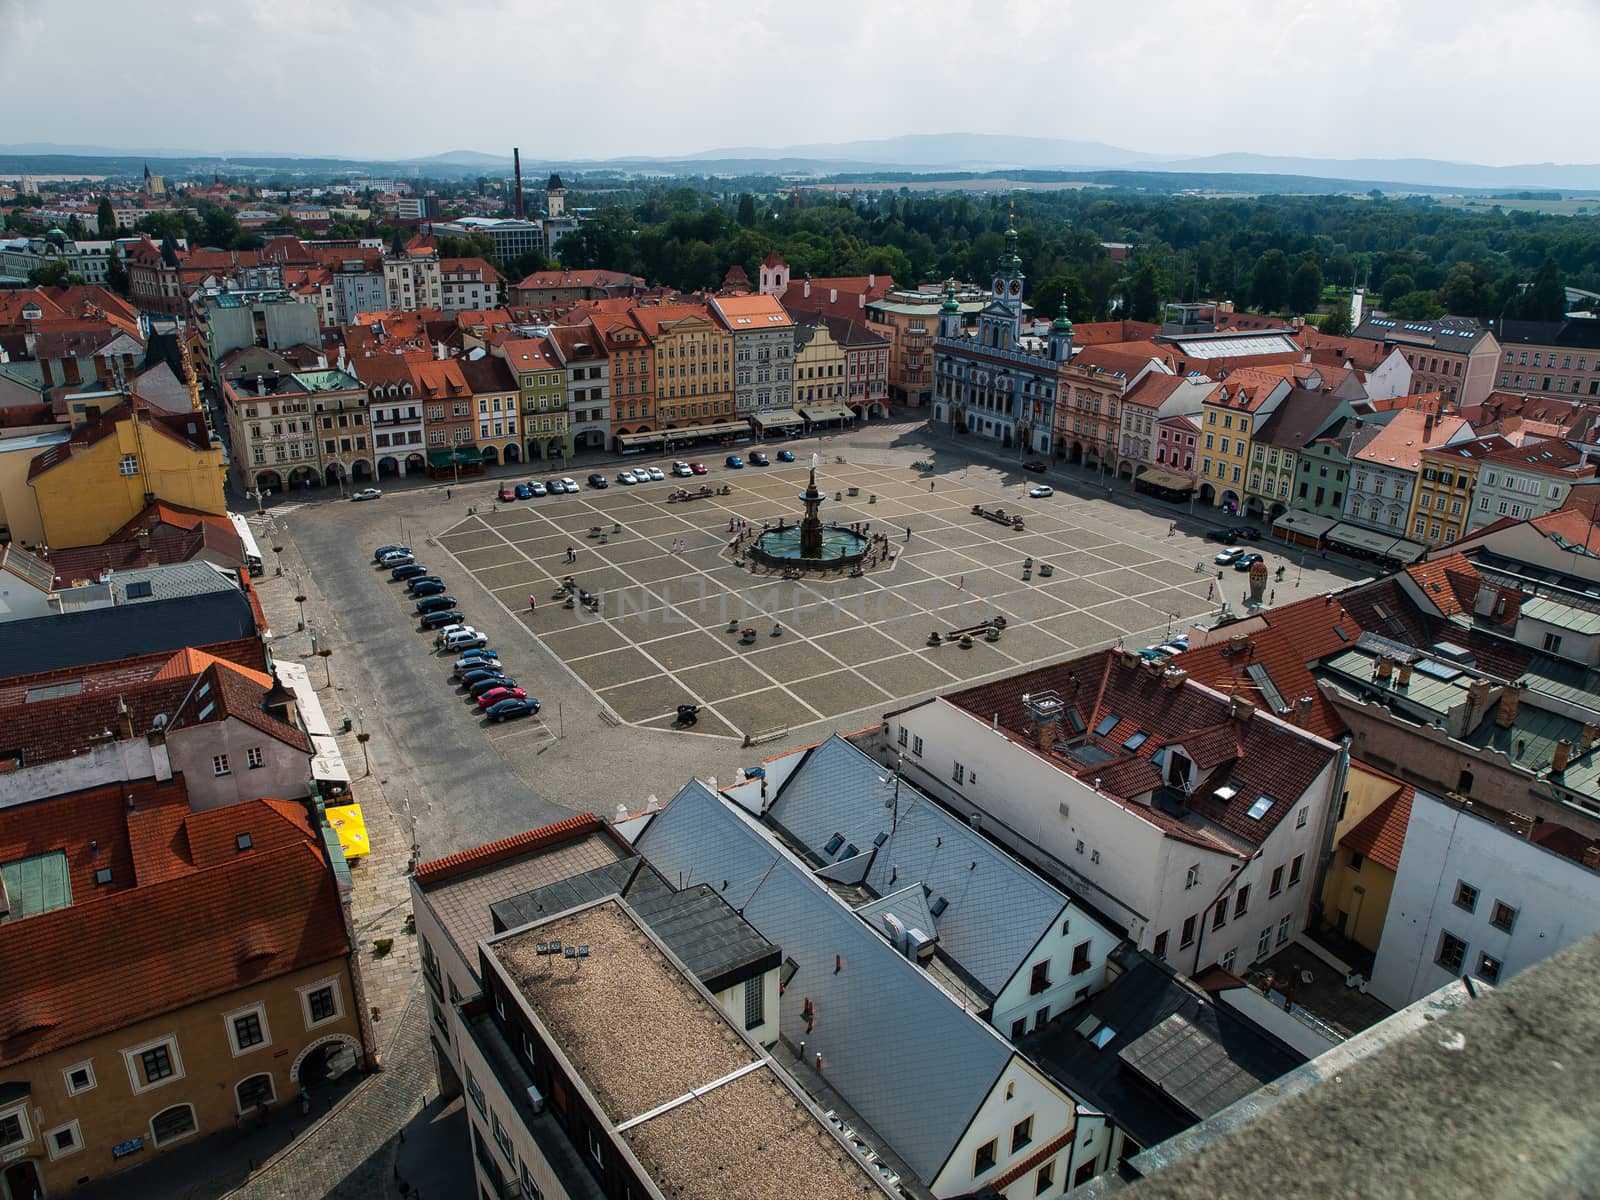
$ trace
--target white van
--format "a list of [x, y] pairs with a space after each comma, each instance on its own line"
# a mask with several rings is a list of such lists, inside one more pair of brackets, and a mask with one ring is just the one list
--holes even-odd
[[486, 645], [488, 640], [485, 635], [470, 629], [461, 629], [446, 635], [443, 642], [443, 648], [448, 651], [457, 652], [470, 647], [481, 647]]

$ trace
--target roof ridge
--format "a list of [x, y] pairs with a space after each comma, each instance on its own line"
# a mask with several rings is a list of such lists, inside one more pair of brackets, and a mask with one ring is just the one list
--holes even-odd
[[499, 863], [523, 853], [528, 853], [575, 839], [580, 835], [608, 830], [606, 823], [592, 813], [585, 813], [423, 863], [417, 865], [412, 876], [419, 886], [425, 887], [444, 882]]

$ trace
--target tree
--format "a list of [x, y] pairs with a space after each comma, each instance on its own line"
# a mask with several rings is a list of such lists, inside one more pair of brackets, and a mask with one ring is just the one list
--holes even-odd
[[1488, 310], [1487, 303], [1490, 282], [1486, 274], [1472, 263], [1463, 261], [1456, 264], [1439, 290], [1437, 299], [1447, 313], [1463, 316], [1479, 316], [1498, 315]]
[[81, 277], [70, 272], [66, 259], [54, 259], [29, 272], [28, 281], [31, 286], [62, 286], [80, 284], [84, 281]]
[[1131, 279], [1128, 293], [1129, 315], [1136, 321], [1153, 321], [1158, 318], [1161, 308], [1161, 281], [1154, 261], [1146, 257]]
[[1069, 316], [1080, 321], [1089, 318], [1091, 311], [1091, 304], [1085, 288], [1074, 275], [1062, 273], [1049, 276], [1033, 286], [1028, 298], [1036, 317], [1051, 319], [1055, 317], [1063, 300], [1065, 300]]
[[1290, 269], [1287, 257], [1281, 249], [1273, 248], [1266, 251], [1257, 259], [1251, 278], [1251, 303], [1259, 312], [1281, 311], [1289, 297]]
[[1288, 297], [1289, 308], [1294, 313], [1304, 315], [1315, 311], [1320, 304], [1323, 284], [1323, 275], [1320, 267], [1314, 259], [1308, 257], [1301, 260], [1295, 268], [1289, 282]]
[[756, 209], [753, 195], [747, 192], [742, 194], [739, 199], [737, 220], [740, 225], [746, 228], [753, 228], [756, 223]]
[[117, 221], [114, 209], [108, 195], [101, 195], [97, 209], [97, 218], [98, 232], [101, 237], [108, 237], [113, 236], [117, 228]]
[[215, 205], [204, 205], [201, 210], [201, 239], [204, 245], [221, 249], [232, 249], [240, 234], [240, 228], [237, 218], [232, 211]]
[[1330, 310], [1323, 318], [1319, 325], [1320, 332], [1333, 337], [1346, 337], [1352, 332], [1350, 304], [1348, 297], [1341, 295], [1335, 301]]
[[1403, 272], [1397, 272], [1387, 276], [1384, 281], [1380, 298], [1382, 304], [1385, 309], [1392, 309], [1400, 297], [1416, 291], [1416, 282], [1410, 274]]
[[1397, 297], [1392, 304], [1385, 304], [1391, 316], [1404, 320], [1431, 320], [1445, 314], [1444, 310], [1438, 301], [1436, 292], [1416, 290]]
[[119, 295], [126, 297], [130, 291], [129, 274], [124, 263], [120, 252], [114, 249], [108, 263], [106, 281], [108, 287]]
[[1559, 321], [1566, 311], [1565, 289], [1560, 270], [1554, 258], [1546, 254], [1531, 284], [1522, 294], [1518, 308], [1519, 315], [1523, 320], [1544, 321]]

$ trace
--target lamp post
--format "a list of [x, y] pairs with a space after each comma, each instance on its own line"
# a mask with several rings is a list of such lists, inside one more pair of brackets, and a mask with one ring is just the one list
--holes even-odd
[[331, 689], [331, 666], [330, 661], [333, 651], [325, 646], [317, 649], [315, 653], [319, 657], [324, 661], [325, 669], [325, 686]]
[[281, 555], [284, 548], [281, 544], [274, 544], [273, 549], [276, 559], [276, 574], [281, 577], [282, 574]]
[[300, 630], [305, 630], [304, 611], [303, 607], [308, 597], [303, 594], [297, 594], [294, 598], [299, 608], [299, 626]]

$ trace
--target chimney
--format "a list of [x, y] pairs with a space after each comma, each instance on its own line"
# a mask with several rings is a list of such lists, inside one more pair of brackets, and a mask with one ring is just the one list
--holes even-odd
[[1242, 724], [1247, 723], [1253, 717], [1256, 706], [1250, 701], [1234, 695], [1230, 702], [1230, 716], [1236, 719]]
[[1561, 739], [1555, 744], [1550, 769], [1550, 775], [1559, 777], [1563, 775], [1571, 759], [1573, 744], [1570, 739]]
[[1182, 687], [1188, 676], [1188, 672], [1184, 669], [1173, 667], [1168, 667], [1162, 677], [1163, 686], [1169, 690], [1176, 690]]
[[1506, 815], [1506, 828], [1515, 835], [1526, 840], [1531, 838], [1531, 834], [1534, 822], [1531, 816], [1511, 809]]
[[1520, 705], [1520, 701], [1525, 685], [1517, 682], [1506, 687], [1501, 694], [1495, 718], [1497, 725], [1501, 728], [1509, 728], [1514, 724]]
[[1587, 752], [1595, 743], [1600, 736], [1600, 727], [1592, 722], [1584, 724], [1578, 744], [1580, 752]]
[[1299, 697], [1295, 704], [1295, 724], [1304, 728], [1308, 727], [1315, 699], [1309, 695]]
[[1582, 865], [1592, 870], [1600, 870], [1600, 842], [1595, 842], [1585, 847], [1582, 854]]
[[1488, 680], [1480, 678], [1472, 681], [1468, 686], [1467, 691], [1469, 725], [1471, 713], [1487, 706], [1493, 686]]
[[1395, 663], [1394, 657], [1388, 654], [1383, 654], [1376, 662], [1376, 679], [1386, 687], [1391, 680], [1394, 671]]
[[133, 722], [131, 709], [127, 706], [124, 699], [119, 695], [117, 711], [118, 740], [131, 740], [133, 736]]
[[524, 207], [522, 178], [520, 166], [520, 149], [514, 147], [513, 155], [514, 159], [514, 185], [515, 189], [514, 214], [517, 219], [522, 219], [524, 215]]
[[1406, 661], [1399, 664], [1398, 676], [1395, 682], [1398, 687], [1408, 687], [1411, 677], [1413, 669], [1413, 665], [1410, 661]]
[[1434, 414], [1431, 406], [1426, 413], [1425, 418], [1423, 432], [1424, 441], [1430, 435], [1433, 429], [1435, 420]]
[[1237, 655], [1248, 649], [1248, 636], [1243, 633], [1234, 633], [1229, 636], [1228, 645], [1228, 652], [1231, 657]]

